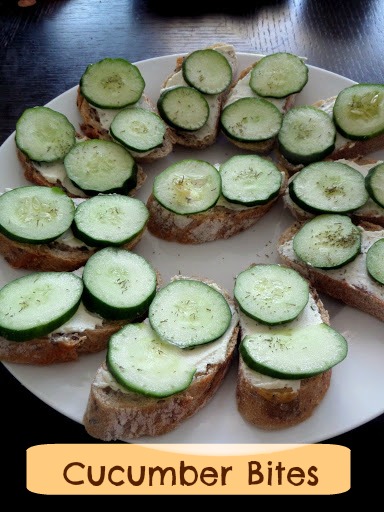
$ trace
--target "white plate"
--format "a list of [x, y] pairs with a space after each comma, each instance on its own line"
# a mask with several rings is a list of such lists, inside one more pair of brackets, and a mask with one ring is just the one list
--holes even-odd
[[[332, 325], [346, 336], [349, 342], [348, 358], [334, 368], [330, 389], [310, 419], [297, 426], [275, 432], [263, 431], [245, 422], [237, 411], [235, 397], [236, 369], [234, 366], [216, 395], [206, 407], [169, 434], [155, 438], [141, 438], [141, 443], [316, 443], [346, 432], [374, 418], [384, 412], [384, 364], [383, 324], [367, 315], [323, 296], [323, 300], [330, 313]], [[166, 281], [175, 274], [196, 275], [212, 278], [232, 292], [235, 275], [253, 262], [278, 262], [274, 244], [282, 230], [293, 222], [291, 215], [278, 204], [251, 229], [226, 241], [219, 241], [197, 246], [187, 246], [161, 241], [146, 233], [134, 251], [151, 261]], [[9, 371], [32, 393], [51, 407], [74, 421], [81, 423], [93, 374], [105, 356], [105, 352], [81, 357], [79, 361], [46, 367], [6, 364]], [[215, 163], [224, 161], [239, 151], [221, 137], [214, 146], [198, 153], [190, 150], [177, 149], [167, 158], [145, 167], [149, 178], [137, 196], [145, 201], [149, 193], [153, 176], [178, 159], [194, 156]], [[309, 66], [309, 82], [298, 97], [297, 104], [306, 104], [334, 95], [354, 81], [315, 67]], [[138, 65], [146, 81], [146, 93], [156, 102], [162, 81], [174, 68], [176, 56], [172, 55], [139, 62]], [[0, 148], [0, 173], [2, 187], [14, 187], [27, 184], [16, 156], [13, 133]], [[53, 100], [47, 105], [67, 115], [76, 128], [80, 121], [75, 102], [76, 91], [74, 87]], [[25, 272], [11, 269], [0, 259], [0, 286]], [[255, 55], [239, 53], [240, 70], [255, 61]], [[384, 159], [384, 153], [378, 153], [374, 156]]]

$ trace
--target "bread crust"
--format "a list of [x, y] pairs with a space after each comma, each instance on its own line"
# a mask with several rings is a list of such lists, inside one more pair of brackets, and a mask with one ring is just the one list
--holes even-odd
[[[48, 244], [32, 244], [19, 242], [9, 239], [0, 232], [0, 252], [9, 265], [16, 269], [22, 269], [44, 271], [73, 271], [85, 265], [90, 256], [99, 250], [98, 248], [90, 247], [84, 245], [80, 247], [72, 247], [56, 241]], [[140, 241], [145, 231], [145, 227], [137, 236], [121, 247], [127, 250], [132, 250]]]
[[105, 320], [101, 326], [97, 326], [93, 329], [89, 329], [79, 332], [64, 334], [59, 333], [23, 342], [10, 341], [0, 337], [0, 359], [2, 362], [32, 365], [49, 365], [57, 363], [63, 363], [77, 360], [81, 354], [89, 354], [99, 352], [106, 348], [110, 336], [128, 322], [124, 321], [107, 321]]
[[[246, 365], [240, 356], [239, 361], [236, 390], [236, 398], [238, 410], [245, 420], [262, 429], [269, 430], [277, 430], [297, 425], [310, 417], [325, 395], [330, 385], [332, 369], [313, 377], [302, 379], [297, 390], [288, 387], [272, 389], [259, 387], [255, 387], [247, 377]], [[310, 287], [310, 292], [316, 303], [324, 323], [330, 324], [329, 315], [322, 302], [315, 288]]]
[[[148, 397], [132, 392], [126, 393], [106, 387], [98, 387], [95, 383], [99, 374], [107, 369], [105, 362], [99, 368], [92, 383], [89, 397], [83, 421], [86, 430], [91, 436], [106, 441], [127, 441], [145, 436], [153, 437], [162, 435], [175, 429], [184, 421], [194, 415], [208, 403], [218, 390], [229, 369], [236, 352], [239, 328], [238, 323], [233, 328], [227, 347], [225, 359], [218, 363], [208, 364], [205, 371], [196, 374], [190, 386], [185, 390], [169, 397], [160, 399]], [[234, 303], [226, 291], [221, 289], [228, 302], [234, 307]], [[213, 283], [212, 281], [205, 279], [200, 279], [208, 283]]]
[[146, 204], [150, 213], [147, 228], [150, 233], [158, 238], [169, 241], [176, 241], [183, 244], [200, 244], [221, 239], [227, 239], [239, 233], [248, 229], [260, 220], [273, 206], [284, 193], [287, 185], [287, 175], [284, 169], [280, 169], [284, 175], [281, 187], [278, 195], [266, 204], [255, 207], [251, 207], [240, 210], [232, 209], [222, 205], [217, 205], [204, 212], [187, 215], [181, 215], [173, 213], [162, 206], [151, 193]]
[[[320, 293], [324, 293], [346, 304], [370, 315], [384, 322], [384, 315], [383, 300], [379, 297], [375, 295], [367, 289], [362, 287], [352, 286], [344, 279], [337, 279], [329, 272], [311, 267], [296, 259], [290, 259], [282, 250], [284, 244], [292, 240], [294, 236], [304, 223], [297, 221], [284, 231], [280, 237], [278, 243], [278, 251], [280, 259], [282, 263], [296, 270], [307, 279]], [[382, 231], [384, 227], [367, 222], [362, 222], [358, 224], [363, 230], [370, 231]]]
[[[82, 132], [88, 137], [92, 139], [114, 140], [107, 129], [103, 128], [97, 111], [82, 95], [80, 91], [80, 86], [77, 90], [76, 104], [83, 121], [80, 126]], [[162, 145], [148, 152], [141, 154], [140, 152], [130, 151], [137, 162], [144, 163], [149, 163], [165, 157], [172, 152], [173, 146], [175, 142], [173, 136], [173, 131], [167, 126]], [[153, 104], [149, 97], [143, 94], [143, 100], [148, 109], [158, 114], [157, 108]]]

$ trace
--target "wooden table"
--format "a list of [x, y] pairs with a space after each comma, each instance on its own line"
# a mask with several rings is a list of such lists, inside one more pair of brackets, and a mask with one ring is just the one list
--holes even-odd
[[[86, 64], [107, 56], [124, 57], [133, 62], [153, 57], [186, 52], [219, 41], [229, 41], [241, 52], [270, 53], [278, 51], [288, 51], [307, 57], [310, 64], [347, 77], [355, 81], [384, 82], [383, 56], [384, 52], [384, 3], [380, 0], [324, 0], [316, 2], [303, 0], [254, 2], [255, 7], [247, 7], [245, 2], [233, 2], [237, 7], [225, 8], [218, 2], [191, 2], [185, 7], [177, 7], [165, 2], [125, 0], [38, 0], [34, 6], [19, 7], [16, 0], [0, 1], [0, 144], [14, 131], [16, 121], [24, 108], [45, 103], [77, 84]], [[14, 455], [7, 463], [6, 469], [11, 476], [8, 484], [24, 491], [25, 450], [30, 446], [48, 443], [93, 443], [82, 427], [45, 404], [29, 392], [0, 364], [2, 391], [2, 444], [14, 448]], [[372, 490], [377, 481], [369, 462], [380, 448], [384, 429], [384, 414], [357, 428], [325, 442], [348, 446], [352, 451], [352, 489], [348, 494], [362, 490], [369, 485]]]

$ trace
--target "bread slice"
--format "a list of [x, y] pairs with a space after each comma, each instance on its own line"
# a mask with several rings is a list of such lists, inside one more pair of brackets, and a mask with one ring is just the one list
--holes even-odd
[[[359, 159], [377, 151], [384, 149], [384, 134], [379, 135], [370, 139], [356, 140], [347, 139], [338, 132], [336, 134], [335, 149], [324, 160], [338, 160], [342, 159], [351, 160]], [[276, 147], [276, 159], [286, 168], [290, 175], [294, 174], [303, 168], [304, 164], [293, 164], [284, 157]], [[333, 107], [336, 100], [337, 96], [333, 96], [326, 99], [319, 100], [312, 105], [326, 112], [331, 116], [333, 115]]]
[[[87, 137], [108, 140], [114, 140], [110, 134], [109, 129], [112, 119], [109, 114], [102, 122], [102, 110], [91, 105], [82, 95], [78, 87], [77, 92], [76, 104], [82, 119], [82, 122], [80, 126], [81, 130]], [[148, 163], [165, 157], [172, 151], [174, 143], [171, 129], [167, 126], [162, 145], [147, 152], [137, 152], [129, 150], [137, 162], [144, 163]], [[143, 94], [141, 100], [135, 105], [158, 114], [157, 108], [148, 96]], [[119, 111], [112, 111], [116, 114]]]
[[[380, 206], [370, 198], [369, 198], [365, 205], [355, 211], [350, 213], [351, 218], [356, 222], [366, 221], [375, 224], [379, 225], [384, 227], [384, 208]], [[288, 209], [294, 218], [300, 221], [304, 221], [314, 217], [314, 214], [306, 211], [292, 201], [289, 192], [289, 187], [287, 186], [283, 196], [284, 207]], [[382, 161], [380, 161], [364, 157], [361, 157], [353, 159], [340, 159], [336, 161], [348, 165], [359, 171], [364, 177], [368, 174], [369, 170]], [[292, 175], [288, 181], [288, 186], [293, 177]]]
[[[53, 242], [46, 244], [32, 244], [14, 241], [8, 238], [4, 234], [0, 233], [0, 252], [9, 265], [16, 269], [21, 269], [45, 271], [73, 271], [85, 265], [90, 256], [95, 253], [98, 249], [84, 244], [78, 244], [74, 245], [67, 243], [65, 236]], [[145, 229], [121, 248], [128, 250], [132, 250], [140, 241], [145, 231]]]
[[[276, 430], [294, 426], [309, 418], [324, 397], [331, 383], [332, 369], [326, 371], [316, 376], [299, 380], [284, 380], [272, 378], [261, 374], [250, 369], [240, 355], [238, 368], [236, 392], [237, 407], [243, 418], [250, 423], [262, 429], [269, 430]], [[329, 316], [316, 290], [311, 287], [309, 301], [306, 307], [296, 320], [289, 325], [306, 325], [323, 322], [329, 325], [330, 321]], [[240, 335], [241, 339], [250, 331], [260, 329], [260, 324], [248, 318], [241, 311], [240, 316]]]
[[361, 253], [353, 261], [338, 269], [320, 269], [307, 265], [296, 256], [293, 249], [293, 238], [304, 222], [295, 222], [283, 232], [278, 242], [278, 253], [282, 263], [296, 270], [306, 278], [318, 291], [326, 294], [348, 305], [384, 321], [384, 287], [370, 278], [366, 270], [366, 253], [370, 246], [377, 240], [384, 237], [384, 227], [367, 222], [361, 222], [359, 225], [362, 235]]
[[0, 337], [0, 359], [2, 362], [34, 365], [50, 365], [56, 363], [63, 363], [77, 360], [81, 354], [87, 354], [99, 352], [106, 348], [109, 337], [128, 322], [120, 320], [106, 320], [92, 315], [94, 325], [84, 330], [63, 331], [57, 330], [50, 335], [23, 342], [10, 341], [4, 338]]
[[221, 239], [227, 239], [239, 233], [248, 229], [259, 221], [273, 206], [284, 193], [287, 185], [288, 176], [283, 168], [281, 170], [283, 178], [279, 194], [267, 203], [259, 206], [247, 207], [231, 204], [222, 197], [215, 206], [204, 212], [186, 215], [176, 214], [163, 207], [151, 193], [146, 204], [150, 214], [147, 229], [152, 234], [158, 238], [169, 241], [174, 241], [185, 244], [200, 244]]
[[[54, 187], [59, 187], [63, 189], [69, 197], [78, 198], [85, 198], [89, 197], [85, 192], [74, 186], [67, 176], [63, 163], [47, 164], [39, 164], [31, 160], [22, 152], [16, 148], [18, 158], [22, 166], [25, 179], [36, 185]], [[147, 176], [140, 164], [138, 164], [137, 171], [137, 185], [130, 191], [128, 195], [135, 196], [138, 190], [144, 183], [147, 177]], [[77, 135], [78, 140], [84, 140], [84, 138], [79, 135]]]
[[[127, 441], [145, 436], [155, 437], [160, 436], [177, 428], [186, 420], [207, 405], [219, 388], [229, 369], [236, 351], [238, 336], [238, 314], [234, 303], [227, 292], [211, 281], [206, 279], [200, 279], [218, 289], [225, 296], [232, 311], [232, 322], [224, 338], [195, 349], [201, 351], [201, 359], [202, 363], [195, 375], [191, 384], [186, 390], [165, 398], [152, 398], [119, 388], [108, 370], [105, 362], [99, 367], [91, 385], [90, 393], [83, 420], [86, 431], [92, 436], [103, 441]], [[215, 356], [217, 344], [221, 345], [223, 350], [220, 356]], [[175, 279], [189, 279], [183, 276], [175, 276]]]
[[[220, 127], [219, 123], [222, 106], [227, 96], [229, 90], [229, 86], [224, 92], [214, 95], [204, 95], [210, 107], [210, 113], [207, 123], [201, 128], [193, 132], [176, 129], [172, 127], [172, 138], [174, 143], [184, 147], [198, 149], [203, 149], [208, 147], [215, 143], [220, 131]], [[207, 49], [213, 49], [218, 51], [226, 57], [232, 68], [233, 78], [234, 82], [236, 80], [238, 64], [236, 51], [232, 45], [226, 43], [218, 42], [207, 47]], [[183, 78], [182, 73], [182, 64], [186, 56], [179, 56], [176, 61], [175, 69], [165, 80], [159, 94], [166, 89], [179, 85], [188, 85]]]
[[[222, 109], [234, 102], [242, 97], [258, 97], [256, 93], [252, 90], [248, 84], [252, 70], [258, 63], [262, 56], [254, 62], [254, 63], [241, 71], [236, 81], [232, 86], [224, 103], [223, 104]], [[243, 142], [230, 137], [226, 134], [223, 135], [234, 145], [242, 149], [254, 152], [261, 155], [269, 154], [275, 146], [277, 138], [270, 138], [264, 141], [252, 142]], [[270, 101], [284, 114], [295, 105], [297, 95], [296, 93], [288, 96], [286, 98], [280, 99], [266, 98]]]

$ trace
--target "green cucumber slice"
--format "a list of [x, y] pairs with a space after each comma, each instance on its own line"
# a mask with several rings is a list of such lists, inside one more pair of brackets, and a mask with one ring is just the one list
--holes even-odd
[[129, 321], [137, 319], [146, 313], [156, 292], [157, 280], [157, 275], [151, 264], [139, 255], [121, 248], [107, 247], [101, 249], [90, 257], [84, 266], [83, 275], [84, 288], [83, 299], [84, 304], [89, 311], [94, 312], [107, 319], [125, 319]]
[[37, 106], [26, 109], [19, 118], [16, 124], [15, 142], [18, 149], [33, 161], [42, 162], [52, 162], [62, 160], [69, 151], [76, 143], [76, 132], [74, 127], [70, 122], [65, 115], [50, 108]]
[[219, 94], [228, 88], [232, 80], [232, 69], [228, 61], [224, 55], [213, 49], [203, 49], [194, 51], [183, 60], [182, 69], [183, 78], [190, 86], [195, 88], [202, 93], [209, 94]]
[[166, 130], [166, 125], [159, 115], [146, 109], [135, 107], [128, 107], [117, 113], [110, 126], [110, 133], [114, 139], [122, 144], [130, 150], [138, 152], [146, 152], [162, 145], [163, 143]]
[[137, 165], [131, 154], [120, 144], [116, 142], [98, 139], [93, 139], [77, 143], [69, 152], [64, 159], [64, 164], [67, 175], [74, 185], [89, 195], [94, 195], [100, 193], [117, 193], [126, 194], [136, 186], [137, 182]]
[[187, 388], [191, 384], [196, 368], [183, 358], [178, 348], [160, 340], [148, 324], [143, 323], [127, 324], [119, 331], [111, 336], [108, 346], [106, 362], [109, 370], [118, 383], [128, 390], [147, 396], [157, 398], [164, 398], [180, 392]]
[[281, 172], [273, 162], [267, 159], [257, 155], [235, 155], [220, 165], [219, 171], [221, 176], [222, 186], [222, 195], [230, 202], [250, 206], [256, 206], [265, 204], [269, 202], [279, 194], [283, 178]]
[[75, 206], [73, 200], [67, 196], [63, 190], [57, 187], [29, 186], [23, 186], [7, 191], [0, 195], [0, 232], [10, 239], [23, 243], [36, 244], [48, 243], [55, 240], [71, 227], [75, 212]]
[[252, 90], [257, 94], [263, 97], [282, 98], [301, 91], [308, 81], [308, 68], [301, 58], [293, 54], [285, 52], [279, 52], [265, 56], [260, 59], [252, 69], [249, 84]]
[[83, 283], [81, 278], [73, 273], [65, 272], [34, 272], [11, 281], [0, 290], [0, 336], [12, 341], [22, 342], [47, 335], [62, 325], [74, 315], [78, 308], [81, 300], [83, 289]]
[[384, 267], [383, 263], [384, 259], [384, 238], [381, 238], [372, 244], [369, 248], [366, 254], [366, 267], [369, 274], [373, 279], [381, 284], [384, 284]]
[[278, 136], [279, 149], [282, 154], [287, 160], [293, 164], [307, 164], [324, 159], [328, 155], [335, 149], [336, 129], [331, 117], [326, 112], [315, 107], [303, 105], [295, 107], [289, 110], [284, 116]]
[[368, 173], [365, 178], [365, 185], [368, 193], [371, 198], [376, 203], [380, 206], [384, 208], [384, 162], [381, 162], [370, 169]]
[[198, 130], [204, 126], [208, 119], [210, 111], [209, 105], [204, 95], [194, 88], [187, 86], [178, 86], [164, 90], [161, 94], [157, 102], [157, 107], [160, 115], [172, 128], [188, 131], [194, 131]]
[[293, 202], [306, 211], [314, 214], [325, 213], [339, 213], [339, 214], [352, 212], [363, 206], [367, 201], [369, 197], [365, 185], [365, 178], [359, 171], [344, 163], [335, 161], [324, 161], [310, 164], [297, 173], [289, 184], [289, 194]]
[[333, 108], [333, 118], [338, 131], [345, 137], [354, 140], [363, 140], [372, 138], [384, 133], [384, 84], [361, 83], [344, 88], [337, 96]]
[[138, 67], [123, 58], [105, 58], [97, 62], [88, 65], [80, 80], [80, 91], [87, 101], [94, 106], [106, 109], [119, 109], [135, 103], [139, 101], [144, 91], [145, 83], [144, 79]]
[[295, 270], [275, 264], [261, 264], [252, 266], [237, 275], [234, 288], [234, 296], [238, 303], [240, 309], [249, 317], [261, 323], [269, 325], [276, 325], [292, 321], [302, 312], [309, 300], [309, 286], [307, 281]]
[[272, 103], [262, 98], [250, 97], [245, 97], [239, 99], [223, 108], [220, 118], [220, 122], [221, 128], [225, 135], [236, 140], [246, 142], [255, 142], [268, 140], [274, 137], [278, 134], [281, 127], [283, 116], [277, 107]]
[[185, 215], [197, 213], [205, 211], [214, 206], [217, 202], [221, 193], [221, 176], [217, 169], [211, 164], [202, 160], [192, 159], [186, 159], [177, 162], [168, 167], [155, 177], [153, 185], [153, 194], [157, 201], [165, 208], [177, 214]]
[[82, 202], [78, 205], [74, 214], [74, 218], [72, 228], [75, 237], [83, 241], [89, 246], [95, 247], [116, 246], [124, 245], [136, 237], [144, 230], [149, 217], [149, 212], [146, 206], [141, 200], [127, 196], [116, 194], [102, 195], [92, 197]]
[[338, 214], [320, 214], [304, 224], [296, 234], [293, 239], [293, 248], [296, 255], [301, 260], [307, 265], [319, 268], [326, 269], [339, 268], [354, 260], [360, 252], [361, 248], [361, 232], [359, 228], [351, 222], [350, 217]]
[[346, 358], [348, 351], [348, 345], [346, 339], [338, 332], [324, 323], [294, 329], [286, 328], [280, 330], [246, 336], [241, 342], [239, 348], [240, 353], [245, 363], [253, 370], [274, 378], [289, 379], [302, 379], [312, 377], [330, 369]]
[[148, 318], [152, 327], [161, 339], [179, 347], [188, 349], [215, 341], [219, 338], [228, 330], [232, 317], [232, 313], [227, 301], [219, 291], [211, 286], [201, 281], [189, 279], [176, 279], [158, 291], [149, 308]]

